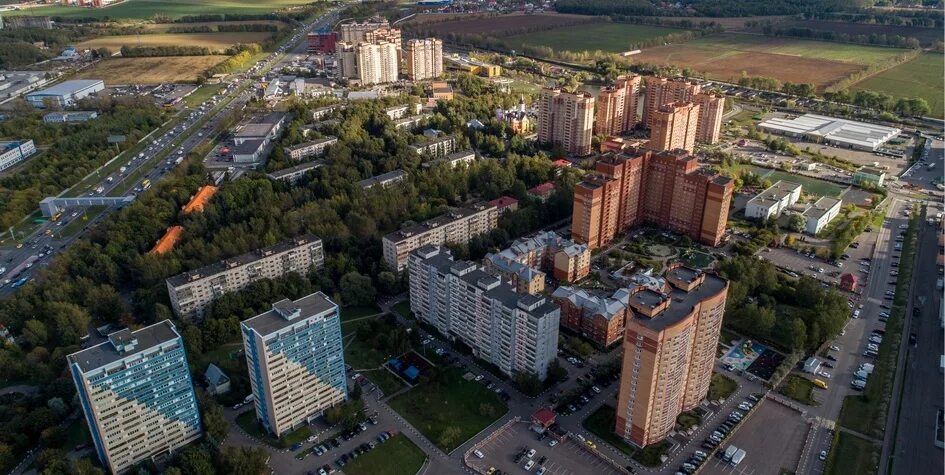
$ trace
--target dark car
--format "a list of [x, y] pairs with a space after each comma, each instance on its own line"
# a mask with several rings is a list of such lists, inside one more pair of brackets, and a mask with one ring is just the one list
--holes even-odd
[[830, 368], [834, 368], [834, 365], [832, 363], [826, 362], [824, 364], [825, 367]]
[[837, 361], [836, 357], [832, 355], [828, 355], [826, 358], [831, 361]]
[[911, 333], [909, 339], [909, 343], [914, 346], [917, 344], [917, 334], [915, 333]]

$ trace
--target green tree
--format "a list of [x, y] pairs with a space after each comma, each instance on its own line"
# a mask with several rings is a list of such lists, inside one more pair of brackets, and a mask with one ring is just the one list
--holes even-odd
[[438, 444], [442, 447], [452, 447], [458, 440], [462, 432], [460, 428], [456, 426], [447, 426], [440, 435], [438, 439]]
[[216, 471], [213, 461], [213, 457], [207, 448], [201, 445], [190, 445], [181, 452], [177, 459], [176, 464], [184, 475], [215, 475]]
[[270, 470], [266, 463], [268, 456], [265, 450], [259, 447], [234, 447], [228, 446], [223, 448], [218, 473], [222, 473], [236, 475], [263, 475], [270, 472]]
[[789, 229], [795, 232], [803, 232], [805, 228], [806, 224], [805, 219], [800, 214], [796, 213], [792, 213], [789, 217], [788, 222], [788, 229]]
[[43, 346], [47, 341], [47, 330], [45, 325], [41, 321], [34, 319], [26, 321], [23, 330], [23, 336], [31, 346]]
[[375, 302], [376, 292], [370, 278], [356, 272], [350, 272], [343, 275], [339, 284], [340, 291], [343, 302], [347, 305], [364, 306], [373, 304]]
[[226, 437], [229, 430], [229, 423], [224, 415], [223, 408], [211, 397], [202, 391], [198, 391], [198, 396], [202, 411], [202, 418], [204, 426], [207, 432], [217, 443], [221, 443]]

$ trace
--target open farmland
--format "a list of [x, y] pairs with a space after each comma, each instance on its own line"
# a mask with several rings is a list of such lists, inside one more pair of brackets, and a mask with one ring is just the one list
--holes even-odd
[[283, 8], [311, 3], [305, 0], [270, 0], [264, 1], [240, 0], [127, 0], [114, 6], [93, 9], [87, 8], [56, 6], [46, 6], [22, 9], [17, 11], [4, 12], [4, 15], [46, 15], [65, 18], [120, 18], [149, 19], [155, 16], [161, 16], [174, 19], [189, 15], [212, 14], [264, 14]]
[[442, 21], [433, 21], [439, 16], [427, 17], [422, 17], [418, 20], [407, 22], [409, 26], [419, 28], [433, 36], [442, 37], [450, 33], [459, 34], [468, 34], [488, 36], [505, 36], [532, 29], [554, 28], [588, 22], [600, 23], [604, 21], [597, 18], [579, 15], [553, 14], [538, 14], [534, 15], [512, 14], [513, 15], [490, 16], [479, 16], [465, 19]]
[[236, 33], [191, 33], [132, 35], [105, 36], [81, 42], [77, 46], [81, 48], [98, 48], [105, 47], [117, 51], [123, 46], [194, 46], [205, 47], [215, 50], [222, 50], [237, 43], [260, 43], [271, 37], [272, 33], [260, 32], [240, 32]]
[[227, 56], [184, 56], [162, 57], [112, 58], [101, 61], [90, 67], [79, 72], [74, 78], [78, 79], [96, 79], [104, 78], [107, 85], [182, 83], [189, 82], [195, 82], [199, 74], [213, 66], [227, 59]]
[[945, 112], [943, 105], [945, 98], [945, 80], [943, 80], [943, 71], [945, 71], [945, 57], [939, 53], [925, 53], [912, 60], [882, 72], [854, 85], [852, 89], [863, 89], [886, 93], [896, 97], [920, 97], [927, 101], [931, 109], [931, 116], [941, 118]]
[[555, 50], [621, 52], [630, 50], [632, 45], [644, 40], [684, 31], [683, 29], [622, 23], [596, 22], [506, 37], [502, 40], [511, 47], [519, 49], [525, 44], [550, 47]]
[[832, 21], [812, 20], [793, 20], [777, 24], [776, 27], [807, 28], [816, 31], [831, 31], [835, 33], [853, 35], [880, 35], [910, 37], [915, 38], [925, 46], [942, 40], [942, 33], [941, 29], [906, 26], [853, 23]]
[[903, 52], [899, 49], [884, 48], [747, 35], [723, 34], [698, 39], [689, 42], [644, 49], [641, 54], [630, 57], [631, 62], [687, 67], [698, 73], [704, 73], [710, 79], [734, 82], [743, 75], [772, 77], [784, 82], [802, 83], [809, 82], [822, 89], [858, 71], [875, 62], [887, 59]]

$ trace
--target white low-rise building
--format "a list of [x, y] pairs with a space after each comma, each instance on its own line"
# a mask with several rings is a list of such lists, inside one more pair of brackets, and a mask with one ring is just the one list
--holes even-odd
[[828, 197], [823, 197], [818, 200], [801, 215], [805, 218], [805, 232], [811, 235], [815, 235], [819, 232], [832, 220], [839, 214], [841, 207], [841, 200]]
[[839, 147], [873, 151], [901, 133], [901, 129], [879, 125], [811, 114], [805, 114], [795, 118], [772, 118], [759, 123], [758, 128], [770, 133], [796, 137], [821, 143], [825, 143]]
[[22, 161], [36, 152], [36, 149], [33, 140], [26, 140], [24, 141], [10, 141], [0, 142], [0, 171], [7, 169]]
[[784, 181], [778, 181], [773, 185], [757, 195], [747, 203], [745, 213], [746, 217], [751, 218], [766, 219], [779, 216], [783, 211], [798, 201], [801, 195], [802, 185]]

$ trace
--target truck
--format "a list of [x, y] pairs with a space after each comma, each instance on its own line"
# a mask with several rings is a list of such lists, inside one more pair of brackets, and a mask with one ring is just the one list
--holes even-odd
[[175, 165], [179, 165], [183, 161], [183, 157], [179, 157], [175, 159], [174, 162]]
[[747, 454], [747, 452], [743, 449], [738, 449], [736, 453], [732, 456], [731, 463], [734, 467], [735, 466], [739, 465], [744, 459]]

